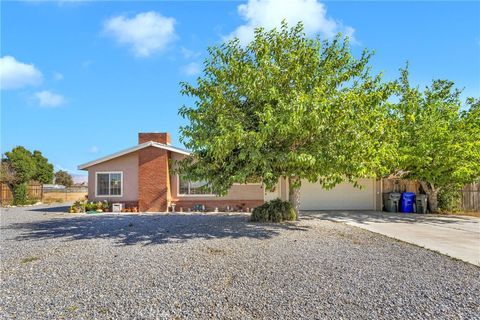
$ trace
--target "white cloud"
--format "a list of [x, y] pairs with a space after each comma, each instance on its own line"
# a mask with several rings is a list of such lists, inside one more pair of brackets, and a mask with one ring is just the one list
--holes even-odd
[[192, 62], [188, 64], [183, 66], [181, 69], [182, 73], [183, 73], [188, 76], [192, 76], [197, 75], [200, 73], [201, 69], [200, 64], [199, 64], [195, 62]]
[[162, 51], [171, 42], [176, 38], [174, 27], [175, 19], [170, 17], [165, 17], [155, 12], [151, 11], [137, 14], [134, 18], [129, 18], [125, 16], [117, 16], [107, 20], [104, 24], [104, 32], [116, 39], [118, 43], [131, 46], [132, 50], [137, 57], [147, 57], [156, 52]]
[[240, 5], [236, 8], [239, 14], [245, 22], [230, 34], [227, 38], [238, 37], [242, 44], [246, 44], [253, 39], [255, 27], [264, 27], [267, 31], [280, 26], [282, 20], [284, 19], [292, 26], [302, 21], [307, 35], [319, 34], [324, 37], [331, 38], [339, 32], [349, 36], [352, 41], [354, 41], [353, 34], [355, 30], [351, 27], [345, 26], [341, 23], [331, 18], [327, 17], [327, 11], [325, 5], [317, 0], [284, 0], [280, 1], [272, 0], [250, 0], [245, 4]]
[[38, 100], [39, 105], [43, 107], [57, 107], [62, 105], [66, 102], [65, 98], [61, 95], [48, 91], [47, 92], [46, 90], [35, 93], [34, 97]]
[[185, 59], [193, 59], [198, 58], [201, 54], [201, 52], [190, 50], [184, 47], [181, 48], [181, 53]]
[[32, 64], [28, 64], [17, 61], [14, 57], [10, 56], [5, 56], [0, 59], [0, 88], [5, 90], [12, 89], [16, 89], [31, 85], [37, 85], [41, 83], [43, 76], [41, 72]]
[[96, 146], [92, 146], [89, 150], [90, 153], [97, 153], [99, 152], [99, 148]]
[[63, 74], [58, 72], [55, 72], [53, 75], [53, 79], [57, 81], [63, 80], [64, 78]]

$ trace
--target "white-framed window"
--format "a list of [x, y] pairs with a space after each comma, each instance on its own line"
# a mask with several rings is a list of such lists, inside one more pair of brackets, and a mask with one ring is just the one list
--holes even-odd
[[123, 197], [123, 172], [96, 172], [95, 189], [95, 193], [97, 197]]
[[177, 176], [178, 180], [178, 195], [191, 196], [216, 196], [213, 192], [211, 187], [204, 181], [195, 181], [197, 182], [187, 180], [180, 176]]

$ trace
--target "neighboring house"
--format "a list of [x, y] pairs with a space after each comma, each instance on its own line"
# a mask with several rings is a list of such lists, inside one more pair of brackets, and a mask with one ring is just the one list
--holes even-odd
[[[269, 200], [277, 198], [288, 200], [288, 184], [284, 178], [280, 180], [274, 191], [265, 190], [261, 183], [241, 184], [234, 184], [225, 196], [220, 197], [213, 194], [205, 183], [187, 181], [172, 172], [169, 166], [170, 160], [180, 160], [190, 155], [189, 151], [172, 146], [170, 142], [170, 135], [166, 133], [139, 133], [139, 144], [135, 146], [81, 165], [77, 168], [88, 171], [88, 196], [89, 200], [99, 201], [104, 200], [123, 203], [129, 206], [138, 206], [140, 212], [168, 211], [172, 203], [176, 205], [176, 210], [186, 210], [198, 204], [203, 205], [210, 210], [217, 208], [224, 211], [226, 207], [245, 210], [253, 208]], [[322, 189], [320, 185], [303, 181], [300, 196], [302, 210], [381, 210], [381, 183], [372, 179], [364, 179], [359, 182], [365, 187], [361, 189], [355, 188], [350, 184], [344, 183], [329, 191]]]

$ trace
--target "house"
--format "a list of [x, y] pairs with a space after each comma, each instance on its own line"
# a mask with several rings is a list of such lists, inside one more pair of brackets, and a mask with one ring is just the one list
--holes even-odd
[[[245, 210], [253, 208], [269, 200], [277, 198], [288, 200], [288, 182], [282, 178], [274, 190], [266, 190], [261, 183], [234, 184], [225, 196], [215, 196], [204, 182], [197, 182], [187, 181], [170, 170], [169, 163], [173, 160], [180, 160], [190, 155], [189, 151], [172, 146], [169, 133], [138, 133], [138, 145], [78, 166], [79, 170], [88, 170], [88, 199], [96, 201], [106, 200], [123, 203], [127, 206], [138, 206], [139, 211], [146, 212], [167, 211], [173, 203], [178, 211], [187, 210], [195, 205], [202, 205], [211, 210], [215, 209], [224, 210], [228, 207], [237, 210]], [[364, 187], [360, 190], [347, 183], [343, 183], [331, 190], [324, 190], [319, 184], [303, 181], [300, 192], [301, 210], [381, 210], [381, 183], [372, 179], [364, 179], [359, 182]]]

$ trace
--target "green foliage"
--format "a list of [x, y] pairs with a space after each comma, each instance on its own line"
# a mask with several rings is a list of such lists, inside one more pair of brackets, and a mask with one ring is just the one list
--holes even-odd
[[480, 176], [480, 120], [479, 101], [471, 98], [467, 100], [467, 109], [462, 111], [462, 104], [460, 98], [461, 90], [456, 89], [453, 82], [445, 80], [436, 80], [422, 91], [411, 87], [408, 78], [408, 69], [403, 69], [401, 78], [398, 83], [400, 101], [392, 111], [399, 145], [397, 161], [394, 167], [397, 172], [402, 171], [404, 178], [419, 180], [428, 195], [432, 211], [436, 211], [436, 196], [439, 191], [472, 182]]
[[62, 170], [58, 170], [60, 171], [55, 172], [55, 183], [58, 184], [63, 185], [67, 187], [71, 187], [73, 184], [73, 179], [71, 175], [66, 171]]
[[27, 187], [28, 189], [27, 183], [21, 183], [16, 185], [15, 185], [13, 189], [13, 204], [16, 205], [24, 205], [29, 204], [28, 198]]
[[97, 204], [94, 202], [88, 202], [87, 204], [86, 202], [85, 208], [86, 206], [86, 211], [96, 211], [97, 209]]
[[95, 202], [93, 201], [89, 202], [85, 202], [84, 207], [86, 212], [87, 211], [96, 211], [100, 210], [106, 212], [108, 212], [112, 210], [112, 205], [109, 201], [105, 200], [103, 201], [99, 201]]
[[32, 178], [32, 180], [34, 180], [43, 184], [47, 184], [52, 183], [54, 175], [54, 169], [53, 165], [49, 163], [47, 158], [44, 157], [40, 151], [35, 150], [32, 155], [34, 162], [35, 160], [36, 167], [36, 171]]
[[195, 106], [183, 106], [178, 113], [190, 122], [181, 128], [181, 140], [193, 154], [179, 164], [179, 170], [193, 181], [208, 180], [216, 194], [224, 195], [233, 183], [261, 181], [269, 188], [274, 186], [280, 177], [295, 177], [291, 186], [298, 188], [301, 180], [318, 181], [325, 187], [332, 187], [344, 180], [354, 181], [358, 178], [379, 175], [386, 172], [392, 152], [389, 130], [391, 126], [386, 114], [388, 107], [387, 100], [393, 89], [393, 84], [381, 82], [381, 75], [371, 75], [369, 63], [372, 54], [365, 50], [358, 59], [352, 55], [347, 38], [337, 37], [331, 41], [306, 38], [302, 24], [289, 29], [285, 21], [279, 30], [266, 31], [259, 27], [255, 32], [255, 38], [248, 46], [242, 47], [238, 39], [210, 48], [204, 67], [204, 75], [197, 80], [196, 86], [182, 82], [182, 95], [195, 98]]
[[438, 194], [438, 206], [441, 211], [449, 213], [458, 212], [461, 208], [461, 202], [462, 194], [460, 190], [462, 186], [450, 186], [440, 190]]
[[69, 212], [72, 213], [82, 213], [86, 211], [87, 204], [86, 200], [78, 200], [73, 203], [74, 204], [70, 207]]
[[33, 180], [43, 183], [51, 182], [53, 175], [53, 166], [49, 164], [47, 159], [43, 157], [40, 151], [34, 151], [33, 153], [21, 146], [17, 146], [10, 151], [5, 153], [5, 157], [2, 158], [1, 167], [1, 181], [7, 184], [12, 192], [14, 199], [13, 203], [16, 205], [22, 205], [34, 203], [36, 200], [28, 200], [27, 183]]
[[8, 162], [9, 165], [14, 175], [14, 179], [13, 184], [17, 185], [19, 184], [28, 183], [34, 176], [36, 172], [36, 164], [34, 159], [32, 153], [23, 147], [19, 146], [12, 149], [12, 151], [6, 152], [4, 161]]
[[279, 200], [281, 199], [276, 199], [271, 201], [267, 202], [262, 205], [257, 207], [252, 211], [251, 220], [255, 222], [274, 222], [291, 221], [296, 220], [296, 214], [294, 209], [290, 203]]

